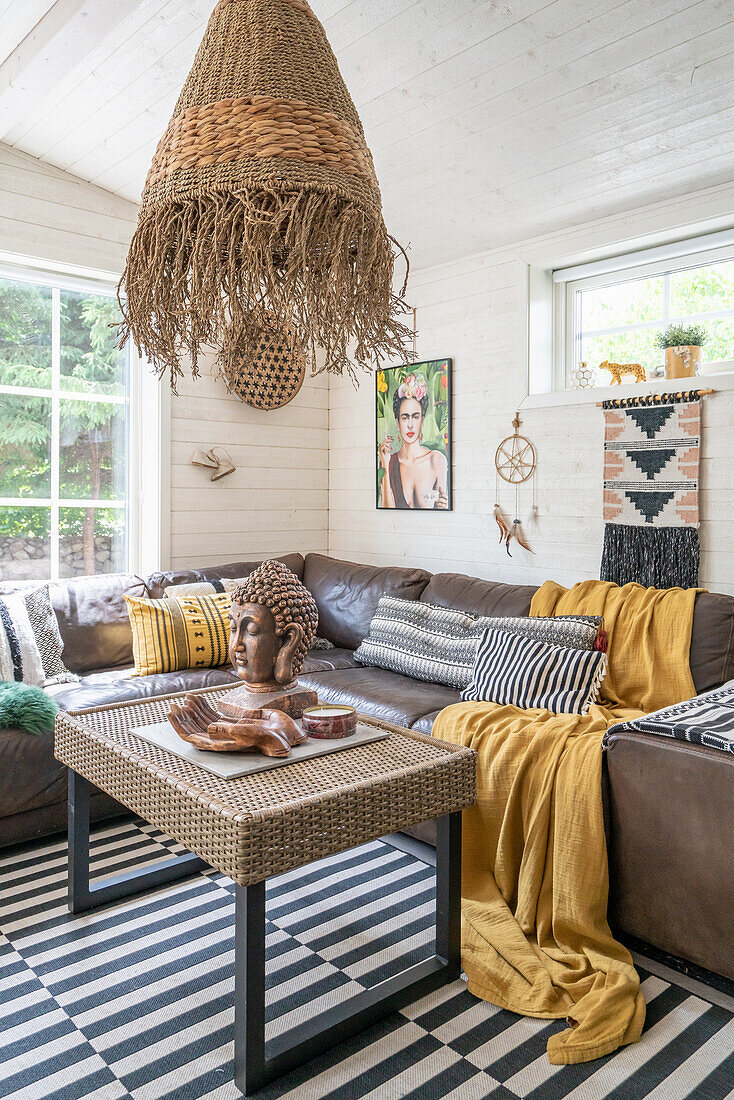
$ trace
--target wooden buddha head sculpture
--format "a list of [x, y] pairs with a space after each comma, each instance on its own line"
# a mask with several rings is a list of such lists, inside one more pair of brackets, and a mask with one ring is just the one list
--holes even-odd
[[230, 619], [229, 656], [237, 676], [246, 683], [250, 692], [270, 692], [295, 687], [305, 656], [313, 641], [318, 623], [317, 605], [312, 595], [292, 572], [282, 562], [271, 560], [263, 563], [234, 590]]

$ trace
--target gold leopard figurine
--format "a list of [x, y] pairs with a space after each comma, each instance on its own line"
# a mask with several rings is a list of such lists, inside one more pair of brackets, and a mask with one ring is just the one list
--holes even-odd
[[646, 377], [644, 367], [639, 363], [633, 363], [621, 364], [605, 361], [599, 365], [599, 369], [608, 371], [612, 374], [611, 384], [621, 384], [622, 375], [635, 373], [635, 381], [640, 382], [645, 381]]

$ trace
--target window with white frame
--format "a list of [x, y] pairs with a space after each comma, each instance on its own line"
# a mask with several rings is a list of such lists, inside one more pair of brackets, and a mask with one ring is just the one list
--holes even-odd
[[130, 568], [130, 354], [116, 348], [115, 325], [122, 319], [113, 284], [4, 267], [0, 269], [0, 580], [54, 579], [86, 574], [117, 572]]
[[[602, 261], [554, 272], [556, 347], [556, 389], [570, 388], [572, 370], [583, 361], [593, 370], [593, 383], [599, 386], [610, 385], [611, 375], [597, 369], [602, 362], [643, 364], [648, 379], [663, 375], [664, 353], [655, 340], [671, 325], [704, 328], [707, 336], [703, 356], [708, 370], [730, 367], [734, 358], [734, 240], [729, 244], [691, 251], [691, 244], [670, 245], [606, 262]], [[730, 234], [699, 239], [698, 244], [717, 242]]]

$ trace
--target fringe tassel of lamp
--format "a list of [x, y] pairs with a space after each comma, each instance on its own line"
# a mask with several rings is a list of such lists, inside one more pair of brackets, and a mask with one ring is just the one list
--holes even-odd
[[255, 351], [262, 332], [274, 318], [291, 328], [315, 370], [315, 348], [321, 349], [323, 371], [352, 373], [352, 363], [367, 369], [375, 359], [405, 358], [410, 330], [400, 322], [405, 286], [395, 295], [393, 281], [397, 245], [384, 226], [378, 182], [360, 121], [321, 26], [305, 0], [219, 0], [168, 127], [159, 144], [144, 189], [138, 222], [120, 288], [124, 317], [122, 340], [131, 337], [161, 375], [168, 373], [173, 387], [181, 375], [180, 354], [189, 353], [195, 375], [200, 344], [217, 347], [224, 377]]

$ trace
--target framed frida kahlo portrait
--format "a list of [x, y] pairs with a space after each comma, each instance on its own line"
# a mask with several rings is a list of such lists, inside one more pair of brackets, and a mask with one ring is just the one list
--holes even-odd
[[378, 509], [431, 509], [448, 510], [452, 509], [451, 418], [451, 359], [441, 359], [381, 370], [376, 373], [376, 420], [377, 442], [376, 502]]

